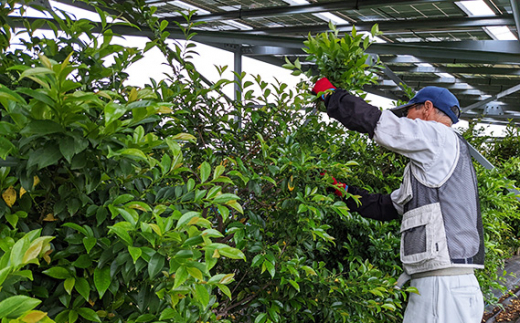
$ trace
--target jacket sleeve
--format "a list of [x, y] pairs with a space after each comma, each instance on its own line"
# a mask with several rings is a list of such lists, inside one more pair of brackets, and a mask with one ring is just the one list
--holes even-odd
[[357, 212], [363, 217], [374, 219], [380, 221], [390, 221], [399, 218], [399, 215], [391, 199], [390, 194], [372, 194], [367, 191], [357, 187], [349, 186], [348, 189], [348, 193], [361, 196], [360, 201], [362, 205], [358, 205], [353, 199], [346, 199], [346, 203], [350, 211]]
[[362, 133], [367, 133], [371, 139], [374, 135], [374, 130], [381, 115], [381, 111], [376, 107], [369, 104], [362, 99], [355, 96], [351, 95], [346, 91], [342, 89], [338, 89], [332, 94], [325, 97], [325, 104], [327, 108], [327, 114], [340, 122], [348, 129]]

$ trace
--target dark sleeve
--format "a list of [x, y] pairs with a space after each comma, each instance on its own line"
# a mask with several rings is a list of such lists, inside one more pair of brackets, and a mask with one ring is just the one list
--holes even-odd
[[362, 133], [367, 133], [371, 139], [374, 135], [374, 130], [381, 115], [381, 111], [376, 107], [369, 104], [362, 99], [355, 96], [351, 95], [346, 91], [342, 89], [337, 89], [334, 93], [326, 96], [325, 99], [325, 104], [327, 108], [327, 114], [340, 122], [348, 129]]
[[357, 187], [349, 186], [348, 189], [348, 193], [361, 196], [360, 201], [362, 205], [358, 205], [352, 198], [346, 199], [346, 203], [351, 212], [358, 212], [361, 216], [381, 221], [390, 221], [399, 218], [399, 215], [393, 204], [389, 194], [372, 194], [367, 191]]

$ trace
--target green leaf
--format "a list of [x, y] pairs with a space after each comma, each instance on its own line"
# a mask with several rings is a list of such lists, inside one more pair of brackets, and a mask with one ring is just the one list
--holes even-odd
[[96, 268], [94, 271], [94, 284], [99, 294], [99, 296], [101, 299], [107, 290], [111, 283], [110, 271], [110, 267], [106, 267], [102, 269]]
[[13, 296], [6, 299], [0, 302], [0, 320], [5, 318], [10, 319], [14, 319], [19, 317], [23, 314], [33, 309], [41, 303], [41, 301], [30, 297], [21, 295], [16, 295], [18, 296]]
[[76, 282], [74, 288], [75, 286], [76, 291], [87, 301], [89, 301], [90, 290], [90, 286], [87, 280], [86, 279], [81, 277], [82, 278], [77, 278]]
[[128, 232], [123, 227], [119, 226], [109, 226], [109, 233], [112, 232], [114, 233], [120, 238], [128, 245], [133, 245], [133, 240], [130, 236]]
[[300, 288], [298, 283], [293, 280], [289, 280], [288, 282], [299, 292], [300, 292]]
[[221, 176], [224, 172], [225, 171], [225, 167], [221, 165], [218, 165], [215, 169], [214, 171], [213, 180], [215, 180]]
[[299, 60], [299, 58], [298, 58], [294, 61], [294, 65], [297, 69], [301, 70], [301, 64]]
[[142, 254], [142, 252], [141, 248], [138, 247], [128, 246], [128, 250], [133, 260], [134, 264], [136, 263], [139, 258]]
[[197, 268], [193, 267], [187, 267], [187, 270], [190, 275], [195, 278], [202, 281], [203, 280], [203, 276], [201, 271]]
[[395, 305], [391, 303], [386, 303], [382, 305], [381, 304], [381, 308], [383, 308], [387, 309], [391, 311], [395, 311], [396, 309]]
[[273, 279], [275, 275], [275, 269], [274, 265], [269, 261], [268, 260], [264, 261], [264, 264], [263, 264], [268, 271], [272, 277]]
[[117, 207], [115, 208], [122, 217], [134, 227], [136, 226], [138, 219], [139, 221], [139, 216], [137, 212], [135, 210], [131, 209], [127, 209], [119, 207]]
[[4, 121], [0, 121], [0, 135], [3, 136], [9, 136], [16, 132], [17, 132], [18, 128], [14, 124]]
[[8, 139], [4, 137], [0, 137], [0, 158], [5, 159], [13, 152], [16, 151], [16, 148], [12, 142]]
[[209, 177], [211, 172], [211, 167], [208, 162], [203, 162], [200, 167], [200, 171], [201, 183], [205, 183]]
[[72, 162], [72, 158], [75, 154], [75, 152], [74, 139], [70, 137], [66, 137], [62, 139], [61, 138], [59, 145], [59, 149], [64, 158], [70, 163]]
[[139, 159], [146, 161], [148, 161], [148, 159], [142, 150], [134, 148], [128, 148], [118, 151], [117, 153], [121, 155], [124, 155], [138, 158]]
[[209, 303], [209, 300], [210, 296], [205, 286], [206, 285], [198, 284], [194, 286], [195, 287], [197, 298], [202, 304], [205, 307], [207, 307]]
[[200, 217], [201, 213], [199, 212], [191, 211], [182, 215], [182, 216], [178, 221], [176, 227], [176, 229], [178, 229], [189, 223], [192, 218], [196, 217]]
[[210, 238], [215, 238], [215, 237], [219, 238], [220, 237], [224, 237], [224, 235], [220, 232], [214, 229], [207, 229], [203, 231], [201, 235], [202, 236]]
[[107, 104], [104, 108], [105, 120], [105, 127], [106, 127], [111, 123], [123, 116], [126, 112], [126, 107], [120, 105], [112, 101], [111, 102]]
[[48, 68], [42, 67], [37, 67], [29, 69], [28, 69], [21, 73], [20, 78], [21, 79], [31, 76], [48, 74], [52, 74], [56, 73], [52, 70]]
[[23, 271], [19, 271], [12, 273], [13, 276], [17, 276], [21, 277], [26, 278], [32, 281], [33, 279], [32, 271], [28, 270], [21, 270]]
[[174, 309], [170, 308], [172, 307], [167, 307], [167, 308], [163, 310], [160, 316], [159, 320], [163, 321], [166, 320], [174, 319], [177, 314]]
[[0, 287], [1, 287], [3, 283], [8, 276], [11, 270], [11, 267], [6, 267], [0, 270]]
[[222, 292], [223, 293], [231, 300], [232, 299], [232, 295], [230, 290], [226, 285], [218, 284], [217, 285], [217, 286]]
[[83, 307], [84, 308], [80, 308], [77, 310], [78, 314], [87, 320], [97, 322], [101, 322], [101, 321], [97, 313], [93, 310], [92, 309]]
[[86, 229], [83, 227], [75, 223], [67, 222], [69, 223], [64, 223], [62, 226], [71, 228], [81, 233], [86, 236], [88, 236], [89, 235]]
[[97, 239], [93, 237], [87, 237], [83, 238], [83, 243], [86, 249], [87, 253], [88, 254], [89, 254], [92, 248], [96, 245], [97, 241]]
[[148, 264], [148, 269], [149, 277], [152, 279], [161, 271], [164, 266], [165, 262], [165, 257], [159, 253], [155, 253], [149, 261]]
[[267, 319], [267, 314], [265, 313], [260, 313], [256, 318], [254, 322], [255, 323], [265, 323]]
[[64, 132], [64, 128], [59, 124], [55, 122], [48, 120], [31, 120], [20, 132], [21, 134], [36, 135], [46, 135], [60, 132]]
[[43, 272], [43, 273], [53, 278], [58, 279], [66, 279], [72, 277], [72, 276], [68, 270], [62, 267], [52, 267], [44, 271]]
[[317, 272], [316, 274], [315, 270], [308, 266], [302, 266], [302, 268], [306, 273], [308, 275], [317, 275]]
[[238, 249], [232, 247], [226, 246], [227, 247], [218, 248], [220, 255], [233, 259], [241, 259], [246, 260], [246, 258], [244, 254]]
[[127, 203], [131, 201], [135, 198], [134, 195], [130, 194], [121, 194], [123, 195], [119, 195], [113, 202], [113, 206], [114, 205], [124, 204]]
[[62, 155], [58, 147], [52, 143], [48, 143], [44, 148], [41, 148], [30, 154], [27, 164], [27, 167], [31, 167], [37, 165], [39, 170], [48, 166], [56, 164]]
[[251, 267], [255, 267], [260, 266], [263, 261], [265, 260], [265, 256], [261, 254], [257, 254], [253, 259], [251, 265]]
[[75, 278], [71, 277], [70, 277], [66, 279], [64, 283], [64, 287], [66, 291], [70, 296], [71, 294], [75, 284]]
[[223, 204], [233, 200], [238, 200], [240, 199], [237, 195], [229, 193], [223, 193], [225, 194], [221, 194], [215, 197], [213, 201], [215, 203]]
[[185, 282], [188, 277], [188, 273], [185, 266], [184, 265], [180, 265], [175, 274], [174, 289], [178, 288], [181, 285]]
[[233, 208], [239, 212], [239, 213], [243, 214], [244, 212], [242, 207], [237, 201], [234, 200], [230, 201], [229, 201], [225, 204]]
[[84, 269], [91, 267], [92, 263], [92, 261], [90, 257], [86, 254], [83, 254], [79, 256], [77, 260], [73, 262], [74, 267]]

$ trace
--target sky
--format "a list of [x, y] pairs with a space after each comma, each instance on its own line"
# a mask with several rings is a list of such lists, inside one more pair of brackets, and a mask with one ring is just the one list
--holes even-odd
[[[220, 77], [215, 66], [228, 66], [227, 71], [223, 75], [224, 78], [233, 79], [234, 54], [230, 52], [202, 44], [196, 43], [197, 47], [195, 49], [199, 54], [194, 57], [192, 61], [199, 72], [201, 74], [211, 81], [216, 82]], [[158, 81], [164, 78], [163, 72], [169, 73], [168, 67], [164, 65], [165, 59], [158, 49], [154, 48], [145, 54], [144, 58], [130, 66], [127, 71], [129, 78], [126, 85], [141, 87], [150, 82], [150, 77]], [[248, 73], [246, 80], [253, 81], [252, 76], [260, 75], [263, 80], [269, 83], [273, 83], [277, 80], [288, 85], [291, 89], [300, 81], [300, 77], [296, 77], [292, 75], [290, 70], [259, 61], [249, 57], [242, 56], [242, 70]], [[85, 18], [94, 21], [99, 21], [98, 13], [94, 13], [56, 2], [50, 0], [51, 6], [64, 10], [78, 18]], [[148, 39], [144, 37], [126, 36], [123, 38], [114, 38], [114, 42], [122, 45], [143, 48]], [[380, 107], [384, 109], [393, 107], [392, 100], [369, 94], [367, 97], [371, 104]], [[495, 126], [483, 125], [486, 129], [485, 134], [502, 135], [504, 126]], [[467, 128], [468, 123], [462, 120], [454, 126], [456, 128]], [[230, 84], [224, 91], [228, 96], [233, 97], [233, 88]], [[33, 11], [27, 14], [31, 16], [43, 17], [41, 13]]]

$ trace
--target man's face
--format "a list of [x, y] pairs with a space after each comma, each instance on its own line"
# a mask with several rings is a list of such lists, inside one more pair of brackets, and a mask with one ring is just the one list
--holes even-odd
[[406, 113], [406, 117], [413, 120], [418, 119], [423, 119], [423, 113], [424, 103], [418, 103], [413, 105], [408, 108]]

